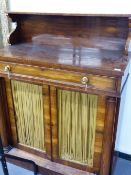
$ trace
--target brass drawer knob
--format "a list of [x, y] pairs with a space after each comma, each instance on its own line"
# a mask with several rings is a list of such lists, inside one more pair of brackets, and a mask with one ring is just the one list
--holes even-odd
[[5, 65], [4, 71], [6, 72], [10, 72], [11, 70], [10, 66], [8, 64], [6, 67]]
[[84, 85], [87, 85], [89, 81], [88, 77], [84, 77], [81, 79], [81, 83]]
[[11, 69], [9, 65], [8, 65], [4, 67], [4, 71], [7, 72], [8, 77], [10, 80]]

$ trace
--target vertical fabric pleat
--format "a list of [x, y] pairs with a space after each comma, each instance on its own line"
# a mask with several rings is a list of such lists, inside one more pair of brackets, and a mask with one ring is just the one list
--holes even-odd
[[43, 103], [42, 86], [26, 83], [18, 81], [13, 80], [11, 81], [13, 97], [15, 111], [16, 117], [16, 122], [18, 135], [18, 139], [19, 143], [38, 149], [45, 151], [44, 144], [44, 124], [43, 107]]
[[95, 137], [96, 122], [97, 104], [97, 96], [95, 95], [91, 95], [82, 93], [63, 90], [58, 90], [58, 112], [59, 134], [59, 155], [62, 159], [80, 163], [85, 165], [92, 166], [93, 166], [94, 147]]

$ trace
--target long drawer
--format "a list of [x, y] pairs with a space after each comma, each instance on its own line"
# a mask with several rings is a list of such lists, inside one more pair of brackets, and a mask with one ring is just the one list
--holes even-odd
[[33, 67], [28, 65], [10, 64], [1, 62], [0, 65], [0, 73], [4, 75], [8, 75], [11, 77], [19, 77], [23, 76], [26, 78], [34, 78], [39, 80], [45, 80], [45, 79], [50, 83], [63, 84], [65, 87], [67, 84], [68, 88], [69, 86], [76, 87], [76, 86], [82, 89], [92, 89], [100, 91], [115, 93], [119, 94], [119, 90], [117, 86], [117, 85], [119, 81], [116, 79], [112, 77], [110, 77], [95, 75], [84, 73], [75, 72], [57, 69], [48, 68], [40, 67]]

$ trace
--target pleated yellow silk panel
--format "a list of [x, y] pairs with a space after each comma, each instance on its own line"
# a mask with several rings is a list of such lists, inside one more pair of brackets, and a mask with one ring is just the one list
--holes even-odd
[[91, 95], [77, 92], [73, 92], [64, 90], [58, 90], [58, 108], [59, 136], [59, 155], [62, 159], [74, 162], [79, 163], [90, 166], [94, 166], [93, 165], [94, 147], [95, 139], [96, 119], [97, 107], [97, 96], [95, 95]]
[[17, 130], [18, 134], [18, 139], [19, 143], [38, 149], [45, 151], [44, 142], [44, 125], [43, 106], [43, 101], [42, 90], [42, 86], [26, 83], [18, 81], [12, 80], [11, 82], [12, 86], [12, 90], [13, 96], [14, 105], [16, 117]]

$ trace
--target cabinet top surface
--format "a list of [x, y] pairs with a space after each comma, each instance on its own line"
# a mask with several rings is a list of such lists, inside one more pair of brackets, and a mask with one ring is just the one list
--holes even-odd
[[69, 70], [74, 71], [80, 71], [90, 73], [106, 75], [113, 76], [122, 76], [127, 63], [126, 59], [128, 58], [124, 55], [123, 57], [123, 53], [119, 51], [112, 50], [112, 51], [101, 49], [81, 47], [71, 47], [62, 45], [58, 47], [59, 46], [53, 45], [38, 45], [30, 43], [26, 43], [24, 44], [20, 44], [9, 46], [3, 49], [0, 49], [0, 61], [7, 61], [15, 63], [32, 65], [36, 66], [54, 68]]

